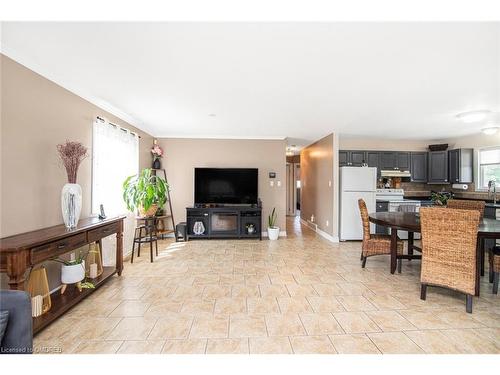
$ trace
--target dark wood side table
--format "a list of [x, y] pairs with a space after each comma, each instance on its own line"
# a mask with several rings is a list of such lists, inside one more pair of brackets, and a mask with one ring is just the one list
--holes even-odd
[[[102, 238], [116, 234], [116, 265], [112, 267], [103, 267], [103, 273], [97, 278], [92, 280], [96, 289], [116, 274], [121, 275], [123, 268], [123, 224], [125, 216], [120, 216], [101, 220], [96, 217], [81, 219], [75, 229], [69, 230], [63, 225], [59, 225], [16, 235], [0, 239], [0, 272], [8, 273], [9, 281], [9, 288], [13, 290], [25, 290], [25, 274], [29, 268], [93, 242], [101, 242]], [[80, 293], [76, 288], [72, 288], [62, 295], [55, 293], [51, 295], [53, 305], [49, 311], [33, 320], [33, 329], [35, 334], [45, 327], [83, 299], [92, 293], [95, 289], [85, 289]]]

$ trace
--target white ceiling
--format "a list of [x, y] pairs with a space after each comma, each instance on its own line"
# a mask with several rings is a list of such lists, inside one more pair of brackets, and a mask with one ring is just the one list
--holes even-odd
[[456, 113], [479, 109], [488, 109], [500, 112], [500, 23], [191, 23], [3, 23], [1, 37], [3, 53], [70, 90], [111, 111], [156, 137], [290, 138], [289, 144], [302, 145], [332, 132], [355, 136], [387, 137], [397, 139], [435, 139], [477, 133], [483, 124], [463, 124], [455, 118]]

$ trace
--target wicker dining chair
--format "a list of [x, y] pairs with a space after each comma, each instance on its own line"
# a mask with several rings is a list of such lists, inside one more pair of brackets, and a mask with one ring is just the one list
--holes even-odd
[[466, 309], [467, 313], [472, 313], [472, 297], [475, 293], [476, 265], [476, 245], [480, 213], [476, 210], [450, 209], [425, 207], [420, 209], [422, 244], [421, 289], [421, 299], [426, 300], [427, 286], [436, 286], [449, 288], [466, 294]]
[[[386, 255], [391, 253], [391, 235], [370, 234], [370, 229], [369, 214], [364, 200], [359, 198], [358, 203], [361, 216], [363, 228], [363, 237], [361, 258], [362, 262], [362, 268], [365, 268], [367, 258], [371, 256], [380, 255]], [[397, 243], [397, 255], [403, 255], [404, 244], [403, 241], [398, 238]], [[402, 260], [398, 258], [398, 272], [401, 273]]]
[[500, 274], [500, 247], [496, 246], [489, 250], [489, 282], [493, 284], [493, 293], [498, 295], [498, 289]]
[[480, 220], [484, 217], [485, 205], [485, 201], [471, 200], [470, 200], [449, 199], [447, 202], [447, 208], [457, 209], [472, 210], [476, 210], [480, 212]]

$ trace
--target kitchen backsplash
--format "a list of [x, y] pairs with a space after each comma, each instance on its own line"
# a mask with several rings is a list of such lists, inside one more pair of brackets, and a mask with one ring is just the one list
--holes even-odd
[[450, 184], [429, 184], [423, 183], [405, 182], [401, 182], [401, 187], [405, 192], [405, 196], [419, 197], [423, 197], [430, 196], [430, 191], [452, 191], [457, 198], [482, 199], [486, 200], [490, 199], [487, 192], [476, 192], [474, 183], [468, 185], [468, 190], [462, 190], [452, 189]]

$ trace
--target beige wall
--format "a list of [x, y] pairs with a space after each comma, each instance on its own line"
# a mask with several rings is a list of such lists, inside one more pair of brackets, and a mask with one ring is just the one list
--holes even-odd
[[439, 141], [403, 140], [382, 139], [366, 137], [355, 137], [339, 136], [339, 150], [373, 150], [380, 151], [378, 150], [399, 151], [426, 151], [429, 144], [442, 143]]
[[497, 134], [491, 135], [487, 135], [480, 133], [473, 135], [462, 137], [450, 138], [445, 140], [444, 143], [449, 143], [450, 149], [455, 148], [479, 148], [496, 146], [500, 146], [500, 132], [495, 133]]
[[[337, 227], [334, 216], [335, 192], [334, 186], [339, 183], [334, 180], [334, 143], [335, 139], [333, 133], [302, 149], [300, 156], [301, 172], [301, 219], [310, 221], [313, 214], [315, 218], [314, 221], [318, 226], [318, 228], [332, 236], [338, 236]], [[328, 227], [326, 223], [328, 220]]]
[[[56, 145], [67, 140], [81, 141], [91, 152], [92, 140], [92, 124], [97, 115], [110, 121], [139, 133], [142, 137], [140, 141], [140, 167], [150, 166], [151, 160], [149, 149], [152, 143], [152, 137], [76, 95], [8, 58], [0, 54], [1, 72], [1, 212], [0, 237], [16, 234], [62, 223], [60, 203], [60, 194], [62, 186], [67, 182], [66, 174], [57, 157]], [[83, 202], [81, 217], [89, 216], [91, 209], [91, 158], [86, 158], [79, 169], [77, 182], [82, 186]], [[125, 251], [131, 248], [130, 239], [133, 221], [126, 223], [125, 244]]]
[[[285, 151], [286, 145], [284, 140], [242, 140], [220, 139], [193, 139], [161, 138], [158, 143], [164, 150], [166, 155], [162, 162], [167, 171], [168, 182], [171, 186], [171, 197], [173, 204], [174, 216], [177, 222], [185, 220], [185, 208], [194, 204], [194, 167], [212, 167], [259, 168], [259, 195], [263, 204], [263, 229], [267, 228], [267, 216], [275, 206], [278, 214], [278, 224], [281, 231], [285, 231], [286, 199], [286, 160]], [[274, 187], [270, 187], [268, 175], [269, 172], [277, 172]], [[281, 186], [277, 186], [277, 181], [281, 181]]]

